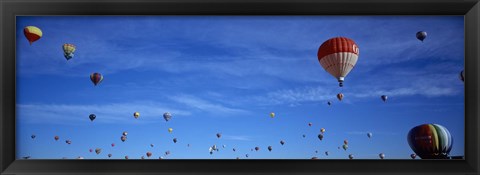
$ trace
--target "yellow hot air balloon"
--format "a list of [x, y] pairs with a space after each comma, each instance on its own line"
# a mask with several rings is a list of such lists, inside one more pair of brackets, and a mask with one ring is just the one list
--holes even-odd
[[174, 130], [172, 128], [168, 128], [168, 132], [170, 133]]
[[63, 45], [64, 57], [68, 60], [72, 58], [73, 58], [74, 54], [73, 55], [74, 51], [75, 53], [76, 47], [75, 45], [66, 43], [66, 44]]
[[273, 112], [271, 112], [270, 115], [271, 118], [274, 118], [275, 117], [275, 113]]
[[320, 132], [323, 133], [325, 132], [325, 129], [323, 128], [321, 128]]
[[133, 117], [134, 115], [135, 119], [139, 119], [138, 118], [140, 115], [140, 113], [138, 112], [134, 112]]
[[38, 40], [42, 37], [43, 33], [42, 32], [38, 27], [32, 26], [28, 26], [24, 28], [24, 34], [28, 41], [29, 41], [30, 45], [34, 42]]

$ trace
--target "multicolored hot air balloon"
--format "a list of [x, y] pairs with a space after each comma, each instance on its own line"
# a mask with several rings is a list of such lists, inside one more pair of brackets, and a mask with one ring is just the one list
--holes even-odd
[[42, 32], [38, 27], [32, 26], [28, 26], [24, 28], [24, 34], [28, 41], [29, 41], [30, 45], [34, 42], [38, 40], [42, 37], [43, 33]]
[[96, 115], [95, 114], [91, 114], [90, 113], [89, 118], [93, 123], [93, 119], [94, 121], [96, 119]]
[[349, 159], [353, 159], [354, 158], [353, 154], [349, 154]]
[[76, 46], [72, 44], [65, 43], [62, 47], [64, 52], [64, 56], [67, 60], [67, 61], [72, 58], [74, 57], [74, 53], [76, 49]]
[[343, 83], [345, 78], [353, 68], [357, 62], [359, 55], [359, 48], [355, 42], [351, 39], [344, 37], [336, 37], [328, 40], [321, 44], [318, 50], [317, 56], [319, 61], [321, 65], [324, 69], [338, 80], [340, 87], [343, 87]]
[[100, 154], [102, 149], [101, 148], [97, 148], [96, 147], [95, 152], [97, 155]]
[[123, 136], [127, 136], [128, 132], [124, 131], [122, 134]]
[[383, 95], [382, 94], [381, 99], [385, 102], [386, 102], [388, 97], [389, 96]]
[[425, 159], [447, 159], [452, 148], [453, 143], [453, 139], [449, 131], [444, 127], [438, 124], [422, 124], [411, 129], [408, 134], [407, 139], [410, 147], [420, 158]]
[[338, 95], [337, 93], [337, 98], [339, 101], [343, 101], [342, 100], [344, 96], [343, 93], [339, 93]]
[[310, 159], [314, 160], [318, 159], [318, 157], [313, 157]]
[[424, 40], [427, 36], [427, 32], [421, 31], [420, 31], [416, 33], [416, 38], [421, 41], [423, 42]]
[[309, 121], [308, 126], [310, 126], [311, 128], [312, 125], [311, 121], [310, 123]]
[[138, 112], [134, 112], [133, 115], [135, 119], [138, 119], [140, 115], [140, 113]]
[[173, 132], [173, 129], [172, 128], [168, 128], [168, 132], [171, 133]]
[[56, 141], [60, 140], [59, 139], [59, 136], [55, 136], [54, 139]]
[[273, 112], [271, 112], [270, 115], [271, 118], [274, 118], [275, 117], [275, 113]]
[[465, 79], [465, 76], [464, 71], [463, 69], [460, 73], [459, 78], [460, 76], [460, 81], [461, 79], [463, 83]]
[[92, 81], [95, 86], [99, 84], [103, 79], [103, 75], [102, 75], [99, 73], [92, 73], [90, 76], [91, 81]]
[[125, 159], [129, 159], [129, 156], [125, 156]]
[[342, 146], [345, 151], [348, 149], [348, 145], [345, 144]]
[[163, 115], [164, 119], [168, 122], [172, 117], [172, 116], [169, 112], [165, 112]]
[[348, 145], [348, 140], [344, 140], [344, 144], [347, 145]]
[[379, 155], [380, 159], [384, 159], [385, 158], [385, 154], [384, 153], [380, 153]]
[[416, 158], [416, 154], [412, 154], [409, 156], [413, 159], [415, 159]]
[[124, 142], [127, 140], [127, 137], [123, 135], [122, 137], [121, 135], [121, 141]]
[[66, 140], [65, 142], [70, 145], [71, 143], [71, 141], [70, 140]]
[[320, 131], [322, 134], [325, 132], [325, 128], [321, 128]]
[[150, 152], [148, 152], [146, 153], [147, 157], [151, 157], [152, 155], [152, 153]]
[[318, 138], [321, 140], [323, 140], [324, 135], [322, 134], [318, 134]]
[[367, 132], [367, 137], [370, 138], [371, 138], [373, 134], [370, 132], [368, 134]]
[[255, 147], [255, 151], [258, 151], [260, 148], [259, 147]]

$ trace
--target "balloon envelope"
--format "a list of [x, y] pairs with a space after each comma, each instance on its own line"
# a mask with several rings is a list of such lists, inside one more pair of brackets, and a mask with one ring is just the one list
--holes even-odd
[[95, 86], [99, 84], [103, 79], [103, 75], [102, 75], [99, 73], [92, 73], [90, 76], [90, 78], [92, 82]]
[[423, 42], [424, 40], [427, 36], [427, 32], [421, 31], [417, 32], [416, 35], [417, 39]]
[[172, 117], [172, 115], [168, 112], [167, 112], [163, 114], [164, 119], [168, 122]]
[[388, 97], [386, 95], [382, 95], [381, 98], [385, 103]]
[[330, 74], [338, 80], [340, 88], [343, 86], [344, 79], [350, 72], [358, 61], [359, 53], [359, 48], [355, 42], [351, 39], [344, 37], [336, 37], [328, 40], [322, 43], [318, 50], [317, 56], [318, 60], [323, 68]]
[[410, 130], [407, 137], [408, 143], [411, 148], [417, 155], [423, 159], [447, 159], [452, 148], [453, 143], [453, 139], [449, 131], [444, 127], [440, 125], [436, 124], [424, 124], [415, 127]]
[[92, 121], [96, 119], [96, 115], [94, 114], [90, 114], [89, 117], [90, 120]]
[[66, 43], [66, 45], [65, 43], [62, 47], [64, 52], [64, 57], [68, 60], [72, 58], [73, 58], [75, 50], [76, 50], [76, 46], [75, 45]]
[[338, 93], [340, 94], [337, 94], [337, 98], [339, 101], [343, 101], [342, 100], [344, 96], [342, 93]]
[[34, 42], [38, 40], [42, 37], [43, 33], [38, 27], [32, 26], [28, 26], [24, 28], [24, 34], [28, 41], [29, 41], [30, 45]]

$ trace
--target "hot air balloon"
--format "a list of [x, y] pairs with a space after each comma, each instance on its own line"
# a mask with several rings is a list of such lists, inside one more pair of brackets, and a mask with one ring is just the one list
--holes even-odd
[[310, 159], [314, 160], [318, 159], [318, 157], [313, 157]]
[[384, 153], [380, 153], [379, 155], [380, 159], [384, 159], [385, 155]]
[[109, 159], [112, 155], [113, 154], [108, 154]]
[[220, 135], [222, 134], [218, 133], [216, 134], [217, 138], [220, 138], [222, 136]]
[[330, 39], [326, 41], [319, 47], [317, 55], [319, 61], [321, 65], [324, 69], [338, 80], [340, 87], [343, 87], [343, 83], [345, 78], [353, 68], [357, 62], [359, 54], [359, 48], [354, 41], [348, 38], [344, 37], [336, 37]]
[[386, 95], [382, 95], [381, 98], [384, 102], [386, 102], [388, 97]]
[[125, 156], [125, 159], [129, 159], [129, 156]]
[[123, 136], [127, 136], [128, 132], [124, 131], [122, 134]]
[[114, 147], [115, 145], [116, 144], [112, 143], [111, 146]]
[[318, 134], [318, 138], [321, 140], [323, 140], [324, 135], [322, 134]]
[[427, 32], [421, 31], [420, 31], [416, 33], [416, 38], [421, 41], [423, 42], [424, 40], [427, 36]]
[[464, 71], [463, 69], [460, 73], [460, 81], [461, 79], [463, 83], [465, 79], [464, 80], [465, 76]]
[[173, 141], [175, 144], [177, 142], [177, 138], [174, 138]]
[[411, 129], [408, 134], [407, 139], [410, 147], [420, 158], [425, 159], [447, 159], [452, 148], [453, 139], [449, 131], [444, 127], [440, 125], [436, 124], [422, 124]]
[[68, 144], [71, 144], [71, 141], [69, 140], [64, 141]]
[[255, 151], [258, 151], [260, 148], [259, 147], [255, 147]]
[[165, 154], [165, 155], [169, 155], [170, 153], [170, 151], [166, 151]]
[[89, 149], [89, 152], [93, 152], [93, 149]]
[[236, 159], [241, 159], [238, 157], [236, 157]]
[[302, 137], [305, 138], [306, 136], [307, 135], [303, 134]]
[[135, 119], [138, 119], [140, 115], [140, 113], [138, 112], [134, 112], [133, 116], [134, 116]]
[[236, 150], [234, 147], [233, 149], [234, 153]]
[[94, 121], [96, 119], [96, 115], [95, 114], [91, 114], [90, 113], [89, 118], [93, 123], [93, 119]]
[[286, 143], [282, 140], [280, 141], [281, 145], [284, 145]]
[[31, 138], [34, 139], [36, 138], [36, 135], [31, 135]]
[[161, 157], [160, 155], [159, 159], [163, 159], [162, 155]]
[[309, 126], [311, 127], [312, 125], [313, 124], [309, 122], [308, 125]]
[[318, 153], [318, 150], [316, 150], [315, 153]]
[[78, 159], [84, 159], [84, 157], [80, 156], [78, 157], [76, 158]]
[[245, 155], [248, 159], [249, 155], [248, 154]]
[[412, 154], [409, 156], [413, 159], [415, 159], [416, 158], [416, 154]]
[[68, 60], [74, 57], [74, 53], [76, 49], [76, 46], [75, 45], [66, 43], [66, 45], [65, 43], [62, 47], [64, 52], [64, 57]]
[[190, 144], [187, 144], [187, 147], [190, 147]]
[[168, 128], [168, 132], [171, 133], [173, 132], [173, 129], [172, 128]]
[[330, 106], [332, 103], [329, 101], [326, 103]]
[[222, 145], [223, 148], [226, 148], [226, 145]]
[[150, 152], [148, 152], [146, 153], [147, 157], [151, 157], [152, 153]]
[[95, 151], [97, 155], [101, 153], [101, 149], [100, 148], [96, 148]]
[[344, 140], [344, 144], [347, 145], [348, 145], [348, 140]]
[[43, 33], [42, 32], [38, 27], [32, 26], [28, 26], [24, 28], [24, 34], [28, 41], [29, 41], [30, 45], [34, 42], [38, 40], [42, 37]]
[[150, 144], [151, 147], [154, 147], [154, 144]]
[[370, 131], [368, 134], [367, 132], [367, 137], [370, 138], [372, 137], [372, 133]]
[[165, 112], [163, 115], [164, 119], [168, 122], [171, 118], [172, 117], [170, 113], [169, 112]]
[[268, 150], [271, 151], [272, 150], [272, 146], [268, 146]]
[[337, 94], [337, 97], [339, 101], [343, 101], [342, 100], [344, 96], [342, 93], [338, 93], [340, 94]]
[[122, 137], [121, 135], [121, 141], [124, 142], [126, 141], [127, 137], [123, 135]]
[[90, 76], [91, 81], [92, 81], [95, 86], [99, 84], [103, 79], [103, 75], [102, 75], [99, 73], [92, 73]]
[[54, 138], [56, 142], [57, 141], [59, 140], [59, 136], [55, 136]]
[[324, 128], [321, 128], [320, 131], [322, 134], [326, 131], [325, 130]]
[[354, 158], [353, 154], [350, 154], [349, 157], [349, 159], [353, 159]]
[[346, 144], [342, 146], [345, 151], [348, 149], [348, 144], [347, 146]]
[[274, 118], [275, 117], [275, 113], [273, 112], [271, 112], [270, 115], [271, 118]]
[[326, 150], [325, 155], [328, 156], [329, 154], [328, 150], [327, 152]]
[[141, 156], [141, 159], [145, 159], [145, 157], [143, 156]]

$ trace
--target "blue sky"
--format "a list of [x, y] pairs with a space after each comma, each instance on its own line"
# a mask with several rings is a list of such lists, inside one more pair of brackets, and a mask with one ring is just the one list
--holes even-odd
[[[324, 159], [347, 159], [350, 153], [357, 159], [378, 159], [378, 153], [384, 153], [387, 159], [410, 159], [411, 150], [406, 139], [408, 131], [415, 126], [426, 123], [435, 123], [445, 126], [455, 138], [451, 155], [464, 155], [464, 87], [458, 76], [464, 65], [464, 16], [137, 16], [97, 17], [93, 16], [49, 17], [18, 16], [17, 22], [17, 158], [30, 155], [32, 159], [54, 159], [83, 157], [87, 159], [105, 159], [110, 152], [116, 160], [128, 155], [132, 159], [138, 159], [148, 151], [153, 153], [152, 160], [163, 156], [168, 159], [233, 159], [237, 157], [252, 159], [308, 159], [314, 156]], [[338, 88], [338, 82], [320, 66], [316, 56], [318, 48], [324, 41], [336, 36], [343, 36], [353, 39], [361, 49], [357, 65], [346, 78], [343, 89]], [[23, 28], [30, 25], [37, 26], [43, 31], [43, 37], [30, 46], [23, 34]], [[76, 44], [75, 57], [68, 61], [64, 58], [61, 46], [65, 43]], [[94, 72], [102, 73], [105, 80], [95, 87], [88, 77]], [[414, 37], [420, 29], [429, 33], [423, 44]], [[210, 156], [208, 148], [214, 144], [227, 146]], [[348, 150], [338, 149], [346, 138], [350, 141]], [[173, 117], [168, 123], [162, 117], [163, 112], [170, 112]], [[128, 141], [121, 143], [120, 137], [123, 131], [128, 131]], [[345, 94], [344, 100], [340, 103], [334, 96], [341, 91]], [[320, 128], [326, 128], [323, 141], [317, 138]], [[88, 150], [102, 147], [102, 154], [96, 155]], [[380, 95], [389, 95], [388, 103], [381, 102]], [[132, 117], [135, 111], [141, 112], [139, 120]], [[93, 123], [88, 117], [93, 112], [97, 117]], [[366, 132], [373, 132], [373, 137], [369, 140]], [[275, 118], [268, 117], [270, 112], [276, 112]], [[65, 143], [66, 138], [72, 140], [71, 146]], [[56, 135], [61, 137], [57, 142], [52, 138]], [[223, 133], [220, 139], [216, 138], [216, 133]], [[258, 145], [260, 151], [250, 151]], [[274, 147], [270, 153], [267, 149], [268, 145]], [[327, 101], [333, 101], [333, 106], [326, 105]], [[285, 140], [286, 144], [281, 146], [279, 140]], [[166, 150], [172, 153], [167, 156], [163, 155]], [[172, 138], [178, 138], [178, 143], [173, 143]], [[175, 130], [171, 133], [166, 130], [170, 127]]]

